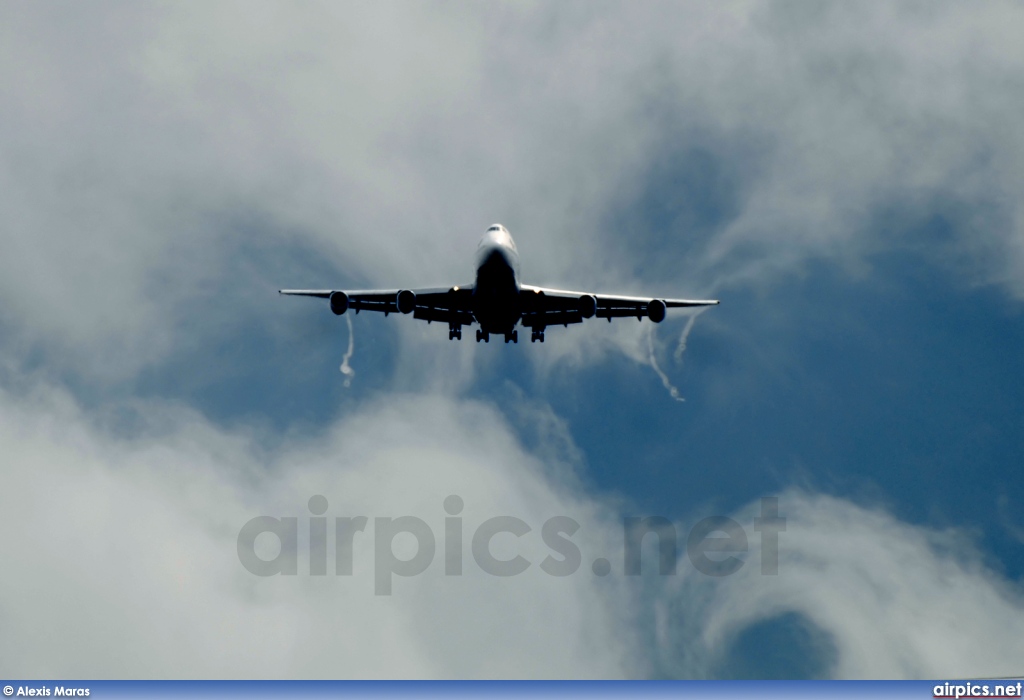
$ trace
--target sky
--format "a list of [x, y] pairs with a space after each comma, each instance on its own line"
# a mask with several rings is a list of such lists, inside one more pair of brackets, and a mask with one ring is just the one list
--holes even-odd
[[[557, 2], [222, 3], [8, 3], [0, 6], [0, 459], [0, 676], [51, 678], [909, 678], [1006, 676], [1024, 673], [1024, 374], [1024, 133], [1024, 8], [1014, 2]], [[321, 300], [279, 298], [276, 289], [449, 286], [473, 281], [472, 252], [484, 229], [499, 221], [516, 237], [526, 283], [599, 292], [722, 299], [721, 305], [695, 316], [676, 311], [661, 325], [624, 319], [549, 330], [545, 344], [449, 342], [443, 326], [370, 314], [335, 317]], [[242, 527], [258, 516], [297, 519], [297, 574], [257, 577], [238, 558]], [[746, 541], [730, 574], [695, 565], [688, 539], [708, 517], [729, 518]], [[522, 521], [529, 531], [494, 535], [490, 556], [530, 563], [521, 574], [501, 577], [479, 565], [473, 534], [499, 517]], [[327, 499], [329, 575], [311, 575], [311, 497]], [[662, 529], [643, 538], [641, 575], [627, 574], [626, 519], [661, 518]], [[573, 521], [578, 568], [560, 577], [547, 523]], [[424, 553], [423, 537], [387, 529], [412, 516], [427, 524], [437, 551], [416, 575], [388, 574]], [[334, 572], [336, 521], [367, 517], [351, 544], [352, 574]], [[758, 526], [766, 499], [779, 499], [777, 574]], [[659, 571], [658, 533], [673, 532], [679, 554], [674, 573]], [[283, 550], [265, 533], [253, 550], [270, 561]], [[446, 570], [461, 551], [461, 575]]]

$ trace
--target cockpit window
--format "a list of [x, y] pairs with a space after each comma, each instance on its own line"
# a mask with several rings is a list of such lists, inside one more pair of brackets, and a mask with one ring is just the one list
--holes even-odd
[[500, 230], [500, 226], [494, 225], [496, 226], [492, 226], [487, 230], [490, 231], [498, 231]]

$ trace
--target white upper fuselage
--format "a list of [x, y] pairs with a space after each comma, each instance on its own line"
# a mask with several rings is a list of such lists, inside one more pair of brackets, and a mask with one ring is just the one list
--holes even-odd
[[515, 243], [507, 229], [502, 224], [493, 224], [483, 236], [478, 246], [475, 263], [478, 276], [481, 268], [490, 261], [492, 263], [504, 262], [512, 272], [518, 288], [519, 276], [519, 257]]

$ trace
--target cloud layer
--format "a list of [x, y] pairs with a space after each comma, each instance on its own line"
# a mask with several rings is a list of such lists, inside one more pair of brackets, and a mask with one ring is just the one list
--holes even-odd
[[[61, 8], [37, 4], [4, 8], [4, 107], [10, 123], [3, 136], [4, 317], [25, 347], [41, 346], [81, 372], [130, 372], [164, 357], [186, 339], [190, 311], [220, 284], [239, 250], [274, 242], [306, 246], [324, 256], [336, 282], [383, 285], [451, 283], [471, 276], [469, 253], [479, 231], [494, 219], [504, 220], [520, 240], [526, 273], [539, 283], [704, 293], [766, 282], [820, 256], [851, 267], [881, 247], [921, 246], [967, 274], [970, 282], [998, 282], [1019, 298], [1022, 240], [1018, 202], [1024, 145], [1019, 137], [1022, 9], [1013, 3], [858, 6], [826, 2], [811, 12], [790, 3], [705, 5], [651, 2], [638, 8], [614, 3], [500, 6], [375, 3], [364, 7], [253, 5]], [[231, 310], [252, 308], [277, 286], [303, 284], [312, 269], [274, 269]], [[913, 234], [936, 216], [948, 222], [949, 240], [916, 240]], [[659, 220], [642, 222], [613, 213], [634, 206]]]
[[[269, 452], [243, 431], [225, 432], [183, 409], [145, 403], [100, 418], [84, 414], [64, 392], [39, 390], [28, 398], [0, 397], [4, 484], [0, 494], [0, 526], [9, 534], [0, 546], [6, 574], [0, 582], [0, 615], [5, 631], [0, 672], [26, 677], [618, 677], [731, 675], [730, 648], [744, 629], [787, 613], [797, 614], [823, 633], [837, 652], [826, 671], [838, 677], [924, 677], [1016, 674], [1024, 612], [1019, 588], [985, 567], [965, 536], [907, 526], [885, 514], [838, 499], [793, 491], [780, 495], [780, 514], [786, 518], [777, 576], [761, 575], [759, 538], [752, 526], [756, 506], [735, 515], [749, 535], [750, 555], [736, 574], [722, 578], [705, 575], [682, 558], [676, 576], [654, 577], [656, 557], [648, 550], [643, 578], [623, 574], [621, 517], [630, 510], [582, 489], [558, 425], [525, 403], [540, 437], [540, 453], [525, 450], [502, 417], [484, 405], [432, 396], [389, 397], [334, 425], [321, 440], [290, 442]], [[391, 596], [375, 596], [375, 517], [418, 516], [436, 533], [437, 556], [422, 575], [394, 578]], [[236, 554], [237, 532], [254, 516], [299, 517], [299, 575], [262, 578], [245, 571]], [[367, 531], [354, 539], [353, 576], [335, 576], [332, 554], [326, 576], [309, 576], [307, 500], [318, 493], [328, 498], [327, 518], [368, 516]], [[532, 565], [521, 575], [505, 578], [485, 574], [471, 557], [472, 534], [484, 521], [503, 514], [518, 517], [533, 528], [521, 537], [495, 536], [491, 549], [498, 560], [524, 556]], [[550, 576], [539, 566], [552, 552], [540, 535], [545, 520], [568, 515], [581, 525], [572, 538], [582, 554], [582, 566], [569, 577]], [[445, 576], [445, 497], [462, 497], [463, 576]], [[392, 540], [395, 557], [408, 560], [417, 550], [411, 535]], [[608, 577], [594, 576], [590, 563], [600, 555], [612, 563]], [[272, 540], [258, 551], [269, 560], [277, 552]]]

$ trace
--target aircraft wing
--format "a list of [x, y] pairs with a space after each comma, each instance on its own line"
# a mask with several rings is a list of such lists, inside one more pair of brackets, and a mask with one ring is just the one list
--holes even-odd
[[415, 319], [469, 325], [475, 322], [471, 311], [472, 295], [472, 285], [439, 288], [374, 290], [279, 290], [279, 294], [329, 299], [333, 313], [340, 315], [349, 309], [382, 312], [386, 315], [390, 313], [412, 314]]
[[639, 321], [645, 316], [656, 322], [664, 320], [666, 308], [700, 307], [719, 304], [718, 300], [663, 299], [642, 297], [607, 295], [522, 285], [523, 317], [522, 322], [524, 326], [542, 329], [550, 325], [566, 325], [579, 322], [592, 317], [612, 319], [618, 317], [636, 317]]

